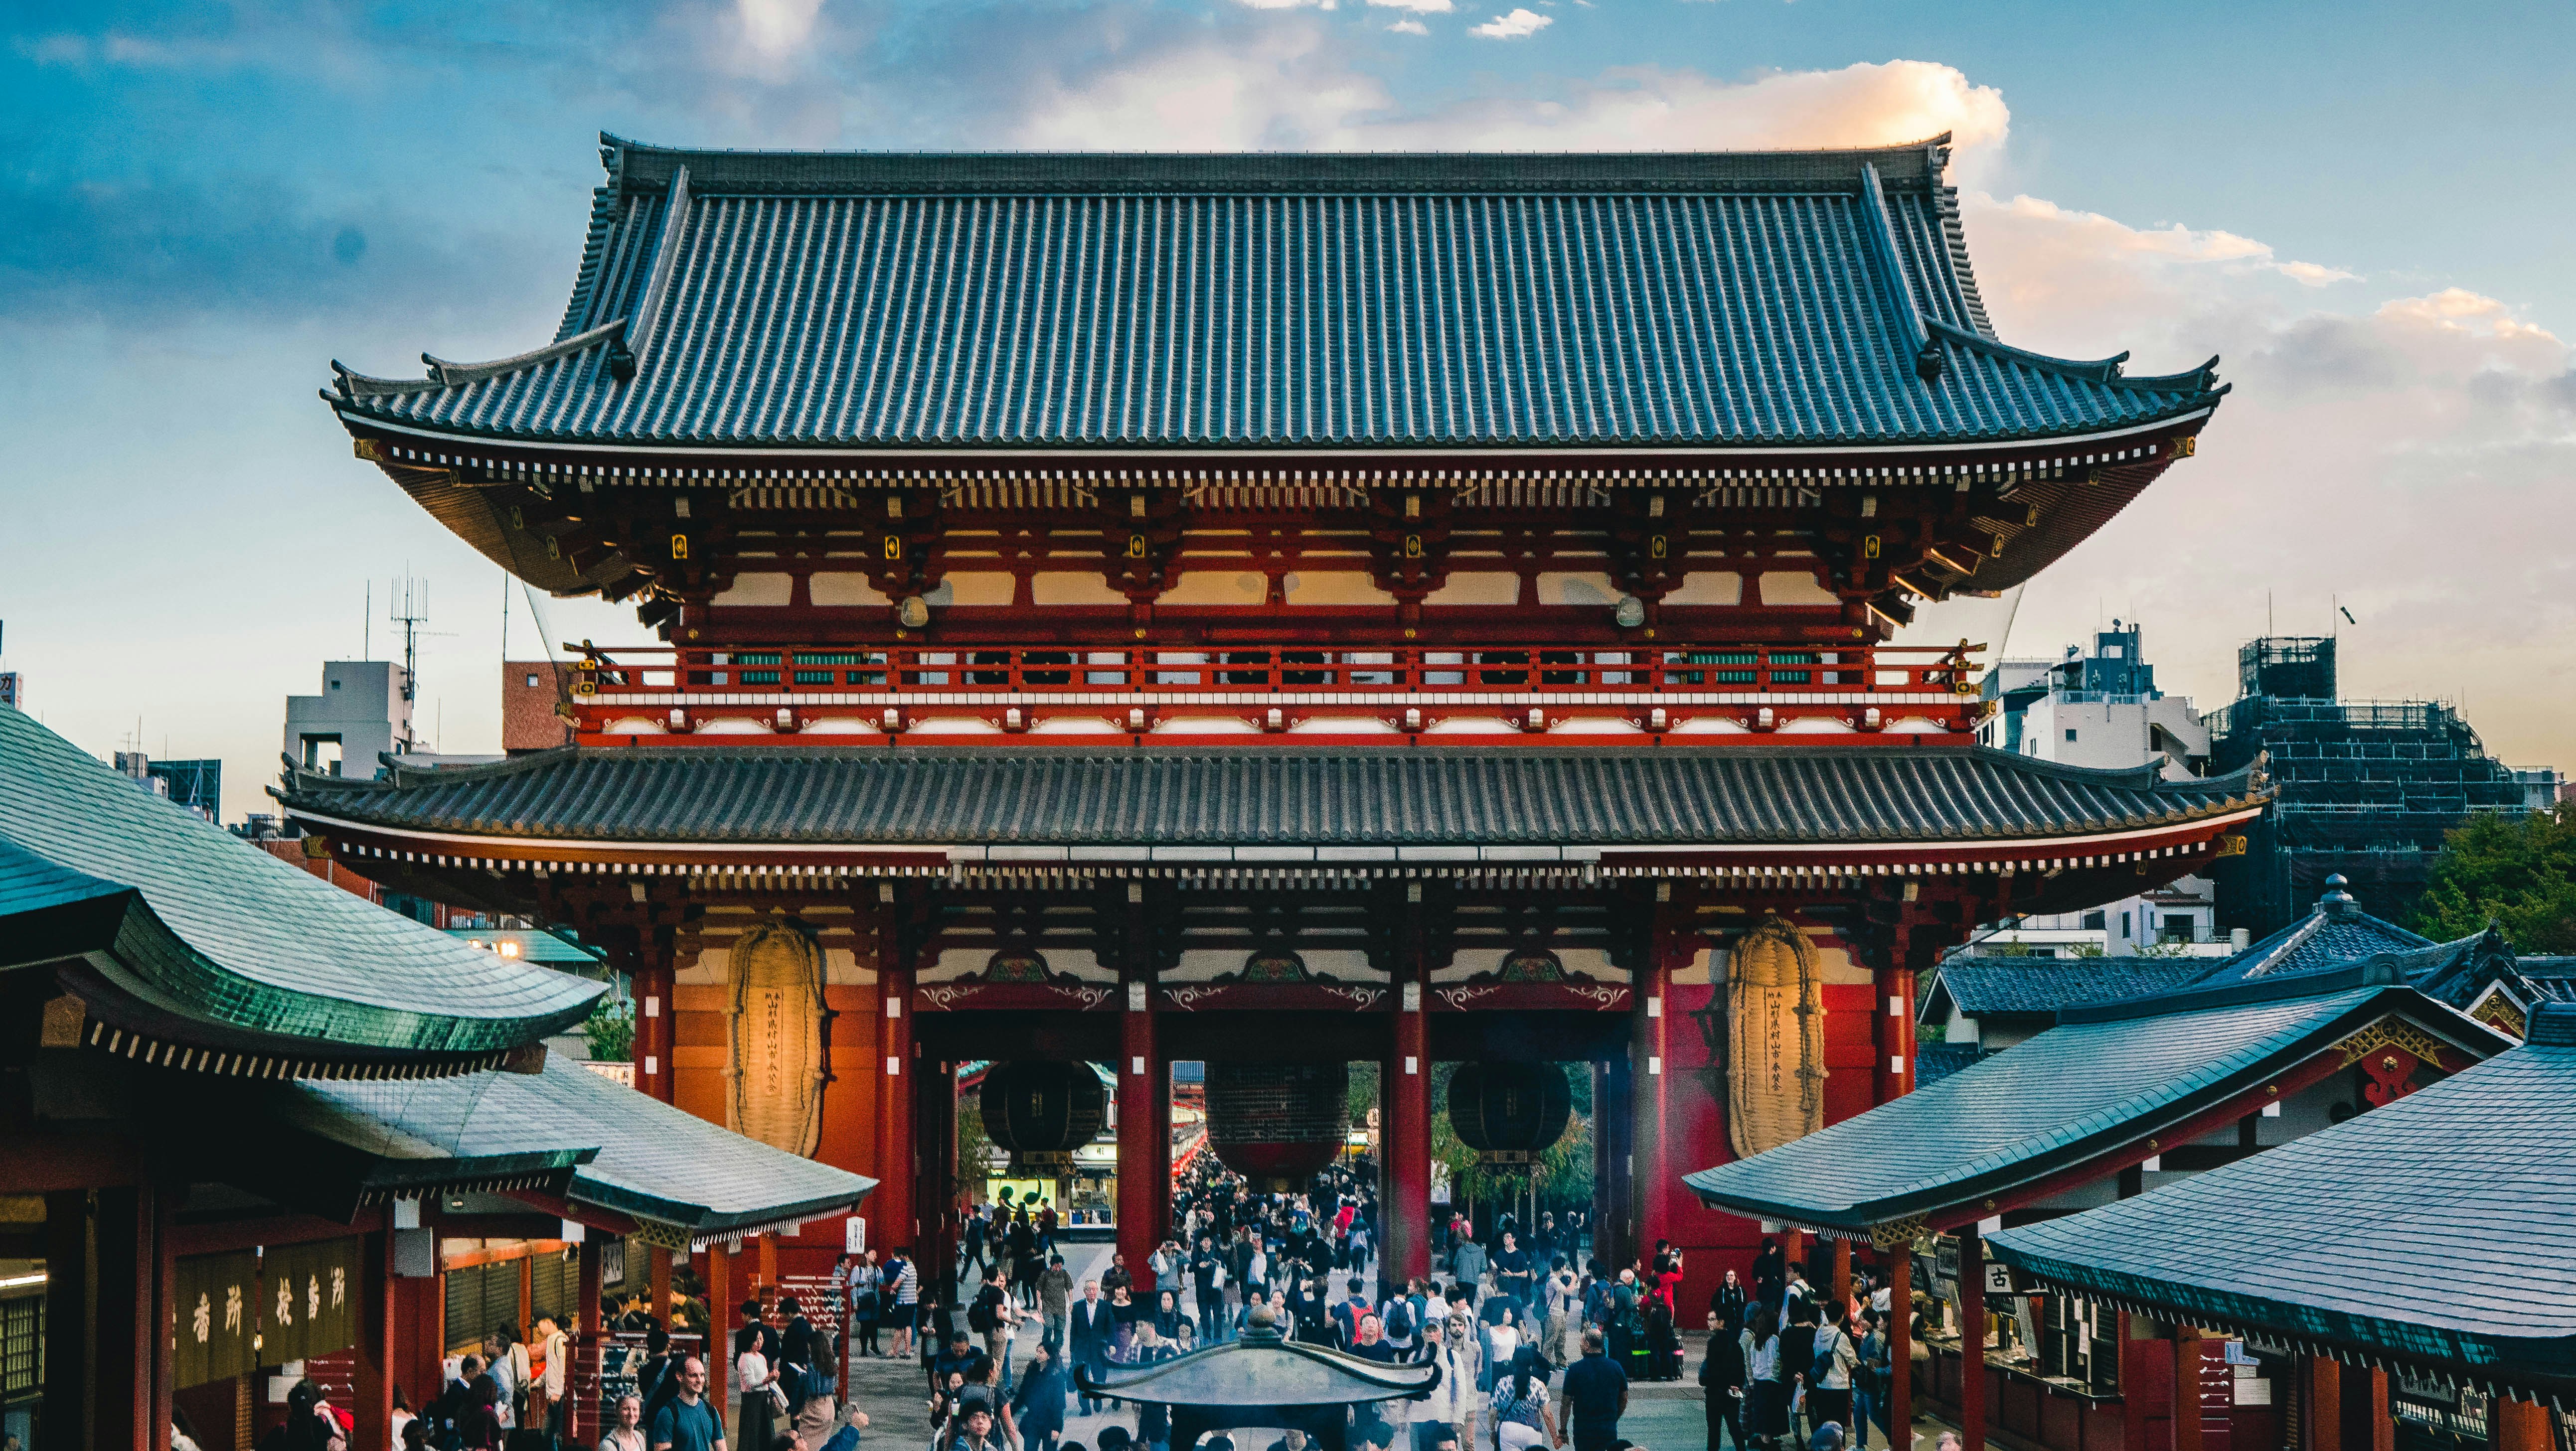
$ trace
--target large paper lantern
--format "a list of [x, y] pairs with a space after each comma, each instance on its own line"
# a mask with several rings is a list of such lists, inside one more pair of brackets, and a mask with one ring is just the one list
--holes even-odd
[[1343, 1063], [1290, 1064], [1209, 1062], [1206, 1096], [1209, 1143], [1223, 1164], [1266, 1187], [1296, 1188], [1331, 1165], [1344, 1146], [1349, 1126], [1347, 1065]]

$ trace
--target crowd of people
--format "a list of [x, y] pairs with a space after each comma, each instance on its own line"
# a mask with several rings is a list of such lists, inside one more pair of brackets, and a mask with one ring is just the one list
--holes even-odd
[[[1202, 1170], [1175, 1192], [1171, 1233], [1136, 1267], [1121, 1253], [1060, 1241], [1061, 1225], [1047, 1203], [977, 1205], [962, 1216], [956, 1277], [925, 1282], [920, 1264], [901, 1252], [848, 1255], [834, 1272], [841, 1316], [804, 1314], [795, 1296], [741, 1306], [740, 1327], [711, 1362], [671, 1333], [707, 1318], [684, 1284], [663, 1321], [632, 1304], [609, 1320], [636, 1342], [621, 1370], [632, 1383], [598, 1444], [622, 1451], [856, 1451], [869, 1418], [842, 1397], [843, 1333], [850, 1360], [917, 1360], [932, 1429], [927, 1451], [1090, 1451], [1067, 1437], [1070, 1417], [1114, 1417], [1091, 1434], [1097, 1451], [1172, 1451], [1168, 1413], [1150, 1404], [1117, 1405], [1090, 1390], [1120, 1367], [1155, 1363], [1256, 1331], [1389, 1365], [1437, 1364], [1441, 1373], [1430, 1396], [1362, 1405], [1347, 1428], [1350, 1451], [1624, 1451], [1619, 1426], [1635, 1383], [1695, 1379], [1705, 1396], [1709, 1451], [1837, 1451], [1888, 1442], [1889, 1292], [1864, 1269], [1846, 1298], [1819, 1291], [1774, 1241], [1766, 1241], [1747, 1282], [1730, 1269], [1703, 1312], [1709, 1336], [1693, 1377], [1682, 1333], [1683, 1256], [1668, 1244], [1615, 1269], [1594, 1256], [1583, 1214], [1442, 1214], [1431, 1226], [1434, 1274], [1393, 1282], [1380, 1275], [1381, 1208], [1364, 1168], [1324, 1175], [1302, 1193], [1261, 1193], [1220, 1170]], [[420, 1451], [506, 1451], [514, 1428], [561, 1432], [567, 1356], [561, 1327], [543, 1318], [525, 1343], [504, 1329], [452, 1364], [449, 1384], [416, 1415], [398, 1415], [398, 1444]], [[331, 1451], [321, 1420], [283, 1451]], [[1293, 1433], [1251, 1451], [1307, 1451]], [[1070, 1248], [1089, 1269], [1078, 1281], [1066, 1260]]]

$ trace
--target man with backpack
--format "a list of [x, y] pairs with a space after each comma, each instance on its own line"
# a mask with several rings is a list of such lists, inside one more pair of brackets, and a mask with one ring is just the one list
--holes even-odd
[[1814, 1331], [1805, 1394], [1805, 1407], [1810, 1431], [1830, 1424], [1851, 1428], [1853, 1374], [1860, 1364], [1858, 1350], [1845, 1328], [1847, 1308], [1838, 1301], [1828, 1307], [1824, 1325]]

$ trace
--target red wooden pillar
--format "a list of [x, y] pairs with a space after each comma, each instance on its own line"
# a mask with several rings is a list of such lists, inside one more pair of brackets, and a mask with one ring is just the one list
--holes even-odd
[[158, 1300], [158, 1250], [152, 1230], [152, 1191], [138, 1188], [110, 1188], [96, 1191], [93, 1237], [96, 1264], [91, 1446], [101, 1451], [117, 1448], [146, 1451], [166, 1444], [168, 1422], [163, 1420], [157, 1441], [153, 1424], [156, 1405], [153, 1368], [165, 1351], [175, 1327], [161, 1322], [167, 1307]]
[[673, 1004], [674, 971], [669, 950], [654, 943], [649, 930], [638, 953], [632, 978], [638, 1012], [633, 1053], [637, 1087], [662, 1103], [675, 1103], [675, 1076], [672, 1059], [675, 1036]]
[[1162, 1061], [1156, 1034], [1150, 981], [1132, 974], [1124, 985], [1126, 999], [1121, 1017], [1117, 1138], [1117, 1245], [1132, 1273], [1142, 1277], [1161, 1236], [1160, 1219], [1167, 1206], [1170, 1172], [1167, 1071], [1159, 1082], [1156, 1071]]
[[[392, 1289], [392, 1235], [388, 1227], [366, 1234], [361, 1241], [352, 1413], [356, 1421], [350, 1451], [391, 1451], [392, 1390], [396, 1376], [395, 1304]], [[433, 1388], [420, 1391], [424, 1395], [435, 1393]]]
[[1912, 1395], [1913, 1391], [1911, 1287], [1912, 1245], [1906, 1242], [1886, 1251], [1883, 1259], [1889, 1288], [1890, 1319], [1887, 1329], [1890, 1369], [1887, 1413], [1893, 1451], [1912, 1451]]
[[2301, 1361], [2304, 1371], [2301, 1410], [2301, 1445], [2298, 1451], [2344, 1451], [2341, 1416], [2340, 1364], [2329, 1357], [2309, 1356]]
[[2177, 1324], [2171, 1331], [2174, 1365], [2170, 1403], [2171, 1427], [2170, 1433], [2171, 1451], [2202, 1451], [2202, 1429], [2201, 1382], [2203, 1347], [2198, 1327]]
[[708, 1315], [706, 1350], [710, 1393], [722, 1405], [732, 1398], [717, 1393], [724, 1384], [725, 1367], [732, 1363], [730, 1347], [738, 1285], [732, 1266], [733, 1250], [723, 1243], [712, 1243], [705, 1250], [706, 1268], [703, 1277]]
[[667, 1328], [672, 1311], [672, 1251], [656, 1246], [648, 1251], [648, 1312], [655, 1322]]
[[1911, 1090], [1913, 1085], [1915, 973], [1900, 966], [1879, 974], [1878, 1058], [1874, 1076], [1875, 1102], [1886, 1103]]
[[1409, 954], [1392, 1031], [1392, 1049], [1381, 1072], [1385, 1106], [1384, 1145], [1388, 1201], [1383, 1221], [1387, 1236], [1381, 1260], [1382, 1275], [1391, 1288], [1429, 1274], [1430, 1179], [1429, 1058], [1423, 983], [1419, 979], [1419, 956]]
[[597, 1395], [583, 1395], [579, 1385], [579, 1367], [585, 1364], [598, 1365], [601, 1353], [599, 1346], [604, 1330], [601, 1302], [603, 1287], [602, 1242], [599, 1232], [591, 1229], [577, 1247], [577, 1306], [573, 1324], [565, 1328], [574, 1332], [569, 1344], [573, 1347], [574, 1364], [566, 1369], [565, 1384], [569, 1404], [567, 1427], [570, 1438], [586, 1443], [597, 1439]]
[[2547, 1408], [2537, 1403], [2498, 1397], [2490, 1402], [2492, 1451], [2553, 1451], [2555, 1442], [2550, 1423], [2551, 1415]]
[[1832, 1239], [1832, 1265], [1830, 1291], [1834, 1304], [1849, 1308], [1851, 1298], [1852, 1240], [1838, 1236]]
[[878, 1137], [874, 1172], [880, 1183], [866, 1207], [870, 1248], [886, 1250], [917, 1245], [921, 1232], [914, 1188], [921, 1170], [916, 1155], [919, 1135], [912, 1008], [913, 968], [899, 935], [899, 906], [893, 882], [880, 883], [876, 907], [877, 935], [876, 960], [881, 1009]]
[[1659, 923], [1646, 961], [1636, 975], [1637, 1007], [1631, 1018], [1632, 1112], [1630, 1176], [1635, 1218], [1634, 1257], [1640, 1259], [1652, 1253], [1656, 1241], [1669, 1237], [1666, 1211], [1668, 1068], [1670, 1061], [1666, 1007], [1673, 933]]
[[1960, 1401], [1962, 1451], [1983, 1451], [1987, 1426], [1986, 1391], [1984, 1268], [1981, 1235], [1976, 1226], [1968, 1224], [1958, 1231], [1959, 1255], [1958, 1278], [1961, 1326], [1961, 1378]]

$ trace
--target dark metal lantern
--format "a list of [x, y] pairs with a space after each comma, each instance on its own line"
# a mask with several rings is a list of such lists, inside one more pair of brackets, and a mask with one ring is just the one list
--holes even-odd
[[994, 1063], [985, 1073], [980, 1093], [981, 1116], [988, 1139], [1011, 1154], [1015, 1165], [1026, 1166], [1061, 1162], [1100, 1133], [1107, 1119], [1107, 1093], [1088, 1063], [1030, 1061]]
[[1448, 1088], [1448, 1115], [1458, 1138], [1487, 1162], [1525, 1163], [1554, 1146], [1567, 1129], [1572, 1107], [1571, 1093], [1562, 1068], [1552, 1063], [1469, 1062], [1458, 1067]]

